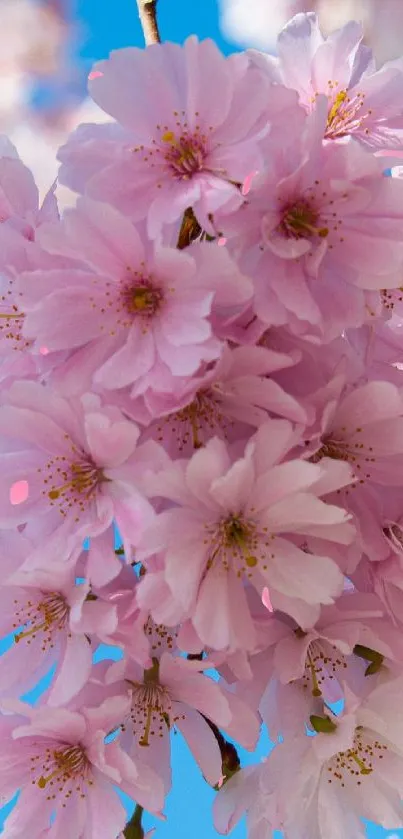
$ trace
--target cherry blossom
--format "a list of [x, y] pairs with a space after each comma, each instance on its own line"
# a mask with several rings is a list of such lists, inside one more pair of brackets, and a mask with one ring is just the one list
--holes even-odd
[[312, 108], [317, 97], [322, 94], [326, 95], [328, 102], [327, 122], [324, 136], [328, 140], [337, 140], [351, 136], [373, 152], [382, 148], [401, 148], [403, 123], [398, 99], [402, 81], [403, 66], [400, 61], [388, 61], [377, 71], [371, 51], [363, 42], [363, 26], [352, 21], [324, 38], [321, 32], [317, 16], [313, 13], [300, 13], [290, 20], [280, 33], [277, 43], [278, 58], [251, 51], [252, 60], [260, 67], [265, 68], [269, 78], [277, 80], [299, 93], [300, 101], [309, 112]]
[[[41, 557], [51, 561], [54, 553], [62, 558], [68, 556], [70, 552], [81, 548], [81, 540], [89, 535], [96, 536], [104, 532], [116, 517], [125, 541], [129, 539], [131, 527], [141, 528], [152, 511], [125, 468], [133, 457], [139, 433], [134, 423], [128, 423], [116, 408], [102, 408], [99, 398], [90, 396], [74, 403], [58, 397], [44, 386], [34, 382], [16, 382], [9, 391], [7, 403], [0, 407], [0, 425], [3, 435], [3, 451], [0, 456], [4, 461], [1, 489], [1, 509], [0, 518], [3, 527], [10, 528], [26, 524], [27, 532], [36, 543], [29, 560], [37, 565]], [[19, 505], [13, 503], [12, 488], [22, 480], [27, 482], [29, 491]], [[44, 536], [46, 541], [46, 549], [42, 542]]]
[[[112, 52], [108, 60], [95, 65], [96, 74], [90, 83], [91, 94], [96, 103], [120, 123], [125, 133], [114, 132], [112, 127], [93, 126], [70, 141], [58, 154], [62, 164], [61, 177], [66, 184], [77, 186], [77, 171], [86, 178], [86, 156], [95, 154], [86, 188], [93, 197], [110, 202], [137, 219], [148, 216], [149, 235], [157, 235], [163, 221], [176, 221], [188, 206], [193, 206], [199, 219], [208, 223], [208, 215], [221, 206], [238, 206], [242, 199], [237, 187], [253, 168], [259, 168], [261, 159], [258, 140], [265, 128], [264, 107], [269, 88], [259, 70], [250, 67], [246, 55], [234, 55], [225, 59], [211, 40], [199, 41], [192, 35], [182, 47], [171, 43], [155, 46], [145, 52], [134, 47]], [[108, 146], [114, 146], [114, 161], [104, 155]], [[137, 78], [137, 96], [128, 80], [133, 77]], [[183, 87], [177, 87], [177, 74], [182, 75]], [[154, 91], [155, 98], [152, 105], [147, 91]], [[206, 95], [206, 89], [214, 90], [214, 96]], [[103, 155], [104, 166], [98, 167]], [[289, 102], [286, 89], [283, 98]], [[201, 75], [204, 79], [203, 86], [199, 81]]]
[[167, 793], [171, 784], [170, 761], [170, 731], [173, 726], [182, 733], [195, 757], [207, 781], [213, 786], [217, 784], [221, 775], [221, 754], [216, 740], [207, 722], [206, 717], [229, 734], [235, 734], [242, 745], [251, 750], [256, 746], [259, 730], [259, 720], [257, 715], [232, 693], [224, 691], [220, 685], [198, 671], [208, 668], [208, 663], [187, 661], [166, 651], [158, 658], [154, 656], [152, 666], [143, 672], [130, 659], [125, 666], [122, 662], [112, 665], [106, 676], [106, 681], [112, 684], [123, 677], [131, 697], [130, 721], [126, 722], [124, 740], [135, 757], [143, 760], [162, 777]]
[[[164, 552], [165, 576], [169, 586], [181, 600], [184, 614], [189, 614], [201, 641], [216, 648], [254, 645], [254, 633], [242, 583], [243, 577], [260, 591], [268, 583], [273, 606], [289, 613], [305, 626], [309, 623], [307, 610], [302, 607], [302, 599], [311, 605], [311, 621], [318, 603], [330, 603], [341, 592], [342, 576], [330, 557], [313, 555], [310, 551], [304, 552], [287, 534], [317, 535], [348, 545], [355, 533], [344, 510], [321, 501], [318, 496], [328, 491], [327, 484], [342, 485], [351, 481], [349, 468], [333, 477], [331, 465], [322, 469], [308, 463], [282, 462], [292, 445], [295, 434], [287, 421], [273, 420], [263, 426], [248, 445], [242, 458], [232, 461], [226, 446], [215, 437], [188, 461], [175, 461], [167, 471], [156, 473], [154, 493], [174, 501], [176, 506], [160, 514], [138, 547], [143, 558], [157, 551]], [[180, 586], [176, 583], [180, 567]]]
[[[111, 839], [156, 834], [172, 784], [172, 751], [182, 735], [212, 794], [215, 828], [226, 835], [245, 813], [248, 839], [270, 839], [277, 830], [287, 839], [364, 837], [363, 818], [392, 830], [403, 828], [403, 736], [401, 706], [403, 669], [403, 183], [384, 172], [402, 153], [402, 58], [376, 69], [358, 22], [323, 37], [313, 12], [296, 15], [280, 33], [276, 58], [249, 50], [226, 58], [210, 39], [118, 49], [89, 72], [90, 93], [109, 123], [80, 125], [59, 150], [60, 180], [79, 194], [59, 213], [53, 183], [41, 203], [35, 179], [7, 137], [0, 136], [0, 624], [3, 647], [0, 686], [0, 798], [13, 804], [3, 831], [5, 839]], [[272, 743], [250, 764], [238, 747], [254, 752], [261, 731]], [[131, 798], [134, 814], [129, 820], [119, 794]], [[145, 835], [143, 808], [155, 818]]]
[[[375, 688], [361, 704], [351, 698], [350, 705], [340, 719], [327, 709], [324, 715], [311, 717], [316, 736], [296, 739], [278, 747], [274, 752], [272, 763], [267, 762], [261, 784], [271, 800], [273, 819], [277, 816], [277, 824], [282, 826], [290, 837], [305, 836], [307, 831], [314, 836], [328, 835], [333, 838], [339, 835], [340, 825], [351, 830], [359, 837], [366, 835], [360, 816], [379, 822], [382, 826], [390, 829], [401, 823], [402, 753], [401, 730], [397, 722], [392, 726], [386, 720], [387, 709], [394, 715], [393, 709], [397, 706], [402, 685], [400, 677]], [[289, 768], [289, 760], [298, 761], [299, 769], [292, 790], [281, 782]], [[277, 774], [275, 794], [273, 773]]]
[[0, 781], [3, 798], [11, 797], [17, 788], [22, 787], [18, 803], [6, 820], [3, 836], [10, 838], [29, 828], [33, 836], [38, 836], [49, 824], [52, 812], [56, 812], [57, 835], [68, 834], [73, 839], [94, 835], [102, 830], [115, 835], [125, 823], [125, 810], [114, 789], [117, 783], [127, 788], [150, 809], [159, 812], [162, 802], [162, 786], [157, 777], [151, 770], [141, 771], [128, 759], [115, 741], [105, 744], [104, 739], [108, 732], [119, 724], [127, 709], [127, 699], [120, 697], [106, 700], [96, 708], [87, 708], [81, 713], [63, 708], [33, 708], [15, 700], [8, 703], [16, 712], [4, 718], [9, 732], [3, 739], [3, 756]]
[[20, 276], [18, 283], [19, 298], [25, 307], [24, 336], [35, 340], [34, 351], [45, 346], [49, 352], [64, 350], [72, 352], [60, 372], [62, 381], [73, 381], [76, 393], [92, 385], [107, 391], [131, 385], [133, 395], [157, 388], [166, 376], [189, 376], [196, 372], [201, 363], [215, 360], [221, 353], [221, 343], [213, 334], [209, 318], [210, 313], [234, 306], [242, 309], [252, 294], [252, 287], [248, 278], [242, 276], [226, 252], [206, 244], [198, 250], [188, 253], [148, 243], [128, 219], [109, 206], [81, 198], [76, 208], [66, 211], [61, 227], [48, 226], [41, 234], [41, 243], [55, 254], [81, 257], [82, 263], [76, 269], [40, 270]]

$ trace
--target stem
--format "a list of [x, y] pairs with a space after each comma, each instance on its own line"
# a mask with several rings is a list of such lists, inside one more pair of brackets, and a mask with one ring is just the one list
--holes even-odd
[[143, 839], [144, 833], [141, 823], [143, 809], [144, 808], [137, 804], [136, 805], [134, 812], [130, 820], [127, 824], [123, 832], [126, 839]]
[[137, 0], [139, 14], [140, 20], [144, 35], [145, 42], [147, 46], [153, 44], [160, 43], [160, 37], [157, 19], [157, 0]]

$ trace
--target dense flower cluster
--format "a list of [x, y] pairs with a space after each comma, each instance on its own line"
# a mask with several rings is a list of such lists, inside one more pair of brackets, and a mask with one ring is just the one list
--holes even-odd
[[[213, 812], [217, 829], [226, 834], [246, 810], [250, 839], [270, 839], [277, 829], [288, 839], [363, 837], [362, 816], [389, 828], [403, 827], [403, 330], [403, 181], [385, 175], [385, 157], [403, 146], [403, 62], [394, 62], [377, 71], [355, 22], [324, 40], [314, 14], [300, 14], [281, 32], [277, 59], [252, 51], [224, 58], [211, 40], [122, 49], [96, 65], [90, 76], [91, 95], [112, 119], [103, 125], [81, 125], [60, 151], [60, 181], [80, 194], [60, 218], [53, 189], [40, 207], [34, 180], [5, 137], [0, 145], [0, 463], [1, 627], [12, 642], [2, 659], [0, 686], [0, 794], [4, 803], [21, 791], [4, 829], [4, 839], [113, 839], [123, 833], [127, 816], [116, 787], [160, 819], [171, 784], [170, 735], [176, 729], [185, 737], [207, 783], [218, 789]], [[276, 746], [266, 761], [241, 769], [232, 740], [253, 752], [263, 724]], [[100, 643], [121, 649], [122, 660], [93, 662]], [[29, 692], [51, 672], [39, 700], [29, 703]]]

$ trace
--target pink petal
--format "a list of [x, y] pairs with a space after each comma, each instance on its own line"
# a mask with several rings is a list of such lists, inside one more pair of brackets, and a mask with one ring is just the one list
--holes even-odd
[[28, 481], [24, 480], [20, 480], [15, 483], [11, 486], [9, 495], [11, 504], [16, 505], [20, 504], [27, 500], [29, 493], [29, 486]]
[[190, 708], [179, 703], [175, 703], [175, 710], [184, 715], [184, 719], [180, 717], [176, 724], [178, 728], [184, 736], [193, 755], [208, 783], [215, 786], [222, 775], [222, 768], [221, 753], [216, 739], [210, 728], [197, 711]]
[[268, 587], [264, 587], [261, 598], [263, 605], [267, 608], [269, 612], [273, 612], [274, 610], [270, 599], [270, 595]]

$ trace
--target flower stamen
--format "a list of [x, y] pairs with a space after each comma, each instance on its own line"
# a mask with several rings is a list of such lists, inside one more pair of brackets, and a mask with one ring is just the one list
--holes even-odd
[[280, 225], [281, 232], [288, 238], [293, 238], [297, 239], [317, 236], [321, 238], [327, 238], [329, 231], [328, 227], [323, 227], [318, 224], [319, 214], [315, 208], [307, 201], [301, 199], [290, 207], [286, 208], [283, 218]]

